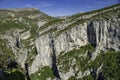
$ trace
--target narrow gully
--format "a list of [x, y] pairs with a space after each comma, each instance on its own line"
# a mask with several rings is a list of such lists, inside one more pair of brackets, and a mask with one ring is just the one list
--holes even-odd
[[56, 76], [57, 80], [61, 80], [58, 69], [56, 63], [56, 56], [54, 46], [54, 42], [53, 37], [51, 37], [51, 41], [50, 45], [52, 49], [52, 66], [53, 74]]

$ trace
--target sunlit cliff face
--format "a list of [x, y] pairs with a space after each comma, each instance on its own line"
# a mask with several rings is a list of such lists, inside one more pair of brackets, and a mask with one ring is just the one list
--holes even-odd
[[[67, 18], [57, 18], [49, 16], [43, 13], [38, 10], [33, 8], [17, 9], [0, 9], [0, 65], [0, 80], [23, 80], [27, 79], [27, 80], [31, 79], [32, 80], [52, 80], [56, 79], [61, 80], [76, 80], [80, 79], [87, 80], [104, 80], [110, 79], [115, 80], [119, 80], [119, 75], [116, 75], [120, 72], [118, 63], [119, 65], [120, 42], [120, 5], [118, 4], [117, 4], [112, 6], [97, 10], [84, 13], [81, 13], [66, 17]], [[15, 78], [11, 76], [16, 76]], [[20, 77], [22, 76], [23, 78]]]

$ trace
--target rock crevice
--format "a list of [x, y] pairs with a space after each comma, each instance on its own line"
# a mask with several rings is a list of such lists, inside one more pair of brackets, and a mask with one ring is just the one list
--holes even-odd
[[54, 40], [52, 36], [51, 39], [51, 43], [50, 44], [52, 51], [52, 66], [53, 74], [56, 76], [57, 80], [61, 80], [59, 73], [59, 71], [57, 67], [56, 60], [56, 56], [54, 44]]

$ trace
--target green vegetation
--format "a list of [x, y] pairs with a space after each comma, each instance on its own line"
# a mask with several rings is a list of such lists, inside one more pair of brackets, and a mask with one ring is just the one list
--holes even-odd
[[52, 33], [57, 30], [57, 26], [56, 28], [51, 28], [50, 30], [43, 32], [40, 36], [47, 34]]
[[[100, 70], [102, 73], [104, 79], [107, 80], [120, 80], [119, 73], [120, 75], [120, 63], [119, 65], [120, 59], [120, 52], [111, 51], [103, 52], [101, 51], [94, 61], [92, 61], [90, 60], [91, 56], [91, 52], [95, 51], [94, 50], [94, 47], [90, 46], [91, 45], [88, 45], [81, 47], [78, 49], [74, 49], [66, 53], [62, 52], [58, 58], [57, 60], [57, 62], [58, 60], [57, 65], [61, 66], [59, 67], [59, 71], [64, 73], [69, 72], [70, 68], [73, 68], [74, 71], [75, 67], [79, 69], [77, 72], [81, 71], [84, 72], [85, 70], [89, 70], [95, 68], [99, 68], [102, 64], [102, 69]], [[91, 74], [87, 76], [86, 76], [81, 79], [76, 79], [76, 77], [75, 76], [71, 76], [68, 80], [94, 80], [93, 76]], [[82, 56], [85, 55], [86, 52], [87, 54], [86, 56]]]
[[9, 58], [13, 58], [14, 56], [14, 55], [11, 49], [9, 48], [7, 48], [6, 44], [6, 40], [4, 40], [0, 39], [0, 68], [3, 68], [7, 65], [3, 63], [5, 62], [4, 61], [8, 59]]
[[[3, 72], [3, 76], [8, 80], [25, 80], [25, 77], [22, 69], [20, 69], [17, 65], [17, 63], [13, 62], [9, 62], [12, 60], [14, 60], [14, 55], [11, 49], [6, 46], [6, 42], [8, 41], [0, 39], [0, 70], [1, 70], [5, 71]], [[0, 80], [1, 80], [2, 76], [1, 75]], [[16, 67], [17, 68], [12, 68], [12, 67]], [[10, 64], [10, 68], [8, 67]]]
[[[46, 14], [45, 14], [38, 10], [33, 8], [30, 9], [32, 10], [25, 8], [27, 9], [21, 9], [17, 8], [15, 9], [8, 10], [6, 9], [0, 9], [0, 15], [2, 15], [0, 18], [1, 19], [11, 18], [15, 18], [16, 16], [16, 18], [21, 17], [26, 17], [27, 19], [28, 16], [36, 16], [36, 18], [34, 19], [41, 19], [52, 18]], [[37, 15], [41, 15], [38, 17], [35, 15]], [[14, 17], [11, 15], [14, 14]]]
[[34, 74], [33, 74], [29, 77], [31, 77], [31, 80], [46, 80], [48, 78], [54, 79], [55, 77], [53, 74], [53, 72], [51, 68], [47, 66], [45, 67], [44, 67], [40, 70]]
[[[88, 66], [89, 69], [97, 67], [95, 68], [97, 68], [101, 66], [102, 64], [102, 68], [101, 71], [104, 78], [104, 80], [120, 80], [119, 73], [120, 75], [120, 63], [119, 65], [120, 59], [120, 52], [110, 51], [106, 52], [107, 53], [102, 52], [98, 55], [100, 56], [97, 56], [95, 60], [89, 63], [87, 63], [89, 67]], [[93, 76], [91, 75], [87, 75], [89, 76], [86, 76], [81, 79], [77, 79], [73, 76], [70, 77], [69, 80], [94, 80]]]
[[62, 21], [62, 19], [55, 19], [57, 18], [53, 19], [55, 18], [51, 19], [50, 21], [39, 28], [39, 31], [43, 30], [48, 27], [54, 24], [56, 24]]
[[94, 79], [91, 75], [87, 75], [89, 76], [86, 76], [81, 79], [77, 79], [76, 77], [72, 76], [67, 80], [94, 80]]
[[26, 10], [28, 9], [24, 10], [19, 10], [17, 13], [15, 10], [12, 12], [15, 12], [16, 16], [25, 17], [28, 15], [30, 15], [39, 14], [40, 12], [40, 11], [35, 9], [31, 10]]
[[78, 20], [75, 22], [69, 25], [63, 29], [59, 31], [56, 33], [56, 38], [58, 36], [63, 32], [67, 30], [69, 30], [76, 26], [78, 26], [80, 24], [85, 23], [83, 22], [87, 21], [87, 19], [85, 20], [81, 19], [83, 20]]
[[[94, 51], [94, 47], [90, 45], [86, 45], [86, 46], [81, 47], [78, 49], [74, 49], [66, 53], [63, 53], [59, 56], [57, 62], [58, 60], [57, 65], [63, 65], [60, 67], [60, 71], [66, 73], [64, 72], [68, 72], [70, 69], [70, 67], [75, 68], [73, 67], [78, 67], [79, 69], [79, 70], [83, 71], [87, 69], [89, 67], [86, 65], [88, 61], [90, 58], [90, 56], [88, 55], [84, 57], [85, 56], [81, 56], [84, 55], [87, 51], [87, 54], [89, 54]], [[75, 63], [73, 63], [73, 60], [75, 60]]]
[[120, 71], [120, 52], [117, 53], [113, 52], [107, 52], [105, 56], [105, 58], [103, 64], [103, 72], [105, 79], [105, 80], [109, 79], [114, 80], [120, 80], [120, 75], [119, 77]]
[[13, 13], [13, 12], [8, 10], [0, 9], [0, 13], [1, 17], [0, 15], [0, 21], [1, 19], [12, 18], [12, 16], [7, 13], [10, 12], [8, 13]]
[[37, 54], [36, 48], [33, 48], [30, 53], [29, 52], [26, 62], [26, 64], [27, 62], [30, 67], [32, 63], [35, 58], [35, 57]]
[[18, 21], [14, 21], [6, 20], [2, 20], [4, 21], [0, 21], [0, 33], [5, 33], [5, 31], [12, 29], [21, 29], [26, 28], [26, 25]]
[[[40, 31], [44, 30], [49, 27], [53, 25], [53, 26], [50, 30], [46, 31], [40, 35], [43, 35], [51, 33], [56, 32], [56, 37], [60, 35], [62, 33], [74, 27], [84, 23], [88, 21], [93, 22], [91, 21], [109, 20], [113, 18], [113, 17], [120, 18], [120, 8], [114, 9], [109, 11], [103, 12], [102, 11], [110, 9], [114, 7], [120, 6], [120, 4], [119, 4], [108, 7], [101, 9], [85, 13], [79, 14], [74, 15], [68, 18], [67, 19], [66, 21], [72, 22], [74, 22], [63, 29], [57, 32], [57, 26], [54, 26], [58, 24], [64, 23], [64, 19], [58, 19], [50, 17], [43, 13], [41, 13], [43, 17], [39, 17], [35, 19], [31, 19], [26, 16], [30, 15], [33, 16], [40, 13], [38, 10], [33, 11], [27, 11], [17, 12], [6, 10], [0, 10], [0, 15], [3, 15], [3, 17], [0, 17], [0, 33], [3, 34], [7, 31], [13, 29], [24, 29], [24, 31], [30, 30], [31, 36], [29, 39], [25, 40], [22, 41], [22, 42], [25, 46], [23, 47], [30, 49], [31, 47], [30, 43], [30, 39], [36, 39], [36, 36], [39, 36], [36, 31], [37, 31], [38, 27], [37, 23], [41, 18], [43, 21], [48, 19], [48, 23], [47, 23], [40, 27], [38, 31]], [[101, 71], [103, 75], [105, 80], [120, 80], [119, 73], [120, 75], [120, 52], [111, 51], [98, 53], [99, 54], [94, 61], [91, 61], [91, 56], [92, 52], [96, 49], [94, 47], [90, 45], [86, 45], [86, 46], [79, 47], [78, 49], [74, 49], [65, 53], [63, 52], [58, 56], [57, 60], [57, 64], [59, 67], [59, 71], [64, 73], [68, 72], [72, 67], [74, 71], [76, 67], [79, 70], [75, 72], [79, 73], [79, 71], [85, 72], [83, 71], [91, 69], [95, 68], [99, 68], [102, 64], [102, 68]], [[0, 39], [0, 69], [4, 70], [4, 71], [3, 75], [9, 80], [25, 80], [25, 72], [18, 66], [15, 68], [8, 68], [8, 64], [9, 64], [8, 60], [14, 60], [14, 55], [10, 47], [6, 45], [7, 41], [2, 39]], [[45, 67], [44, 67], [34, 74], [31, 75], [31, 80], [45, 80], [48, 78], [54, 79], [55, 77], [51, 68], [47, 66]], [[26, 63], [30, 66], [34, 59], [37, 53], [35, 48], [29, 52], [28, 58], [26, 61]], [[92, 75], [91, 74], [87, 76], [86, 76], [81, 79], [76, 79], [76, 77], [75, 76], [71, 76], [69, 79], [70, 80], [94, 80]], [[96, 13], [98, 13], [101, 12], [100, 14], [97, 14], [89, 18], [82, 18], [80, 19], [78, 18], [86, 15], [90, 15]], [[6, 12], [10, 12], [15, 14], [15, 16], [14, 18], [10, 16], [11, 15]], [[19, 22], [18, 18], [21, 17], [25, 20]], [[0, 76], [1, 78], [1, 74]]]
[[67, 80], [75, 80], [77, 79], [73, 76], [72, 76]]
[[90, 75], [86, 76], [81, 79], [77, 79], [80, 80], [94, 80], [94, 78]]
[[25, 80], [25, 76], [23, 72], [24, 71], [19, 70], [21, 69], [14, 69], [16, 68], [12, 69], [10, 71], [10, 69], [4, 72], [3, 74], [6, 78], [8, 80]]
[[[31, 16], [35, 16], [37, 17], [32, 20], [37, 20], [37, 21], [41, 19], [49, 19], [53, 17], [49, 16], [46, 14], [36, 9], [31, 10], [33, 11], [26, 11], [28, 10], [21, 11], [16, 13], [16, 16], [21, 17], [25, 17], [26, 19], [28, 15]], [[37, 15], [40, 15], [38, 18]]]
[[10, 47], [9, 49], [6, 45], [7, 40], [6, 42], [6, 40], [0, 39], [0, 51], [4, 53], [0, 53], [1, 54], [8, 55], [12, 57], [14, 57], [14, 55]]
[[113, 80], [120, 80], [119, 73], [120, 75], [120, 62], [119, 64], [120, 60], [120, 52], [110, 51], [109, 51], [105, 53], [100, 53], [99, 57], [98, 55], [97, 57], [91, 64], [91, 68], [94, 67], [100, 67], [98, 66], [103, 65], [102, 70], [105, 80], [110, 80], [108, 79]]
[[20, 68], [16, 62], [14, 60], [14, 55], [11, 49], [10, 49], [6, 46], [6, 42], [8, 41], [0, 39], [0, 70], [3, 70], [3, 74], [2, 74], [4, 76], [1, 76], [1, 74], [0, 75], [0, 80], [4, 80], [1, 78], [4, 77], [8, 80], [25, 80], [24, 71], [24, 70]]
[[[120, 4], [116, 4], [111, 6], [110, 6], [96, 10], [91, 11], [83, 13], [73, 15], [73, 16], [68, 17], [68, 19], [72, 19], [70, 18], [75, 19], [81, 16], [92, 14], [98, 12], [98, 13], [103, 11], [106, 10], [116, 7], [119, 7], [120, 5]], [[114, 9], [113, 8], [113, 10], [114, 10]], [[111, 11], [110, 10], [110, 12], [111, 12]]]

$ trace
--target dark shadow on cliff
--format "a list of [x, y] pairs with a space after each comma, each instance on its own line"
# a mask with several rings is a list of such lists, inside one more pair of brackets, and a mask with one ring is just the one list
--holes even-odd
[[56, 56], [54, 46], [54, 40], [52, 38], [50, 45], [52, 49], [53, 54], [52, 55], [52, 67], [53, 73], [56, 77], [58, 80], [61, 80], [60, 77], [56, 63]]
[[16, 70], [13, 72], [9, 73], [5, 72], [3, 73], [3, 77], [7, 78], [5, 79], [8, 80], [25, 80], [25, 76], [24, 75], [21, 71], [17, 70]]
[[89, 43], [95, 47], [97, 46], [96, 35], [96, 33], [93, 22], [90, 22], [90, 24], [88, 24], [87, 29], [87, 34]]
[[97, 72], [97, 68], [95, 67], [94, 66], [90, 72], [90, 74], [94, 79], [95, 80], [105, 80], [104, 77], [103, 73], [101, 72]]
[[10, 61], [10, 62], [7, 66], [7, 68], [13, 69], [14, 68], [18, 68], [18, 63], [15, 61]]
[[20, 43], [19, 38], [16, 38], [16, 47], [19, 48], [20, 48]]
[[[0, 70], [0, 80], [25, 80], [25, 76], [23, 70], [24, 69], [21, 69], [16, 61], [9, 59], [4, 62], [4, 67], [6, 67], [6, 68]], [[7, 66], [5, 66], [5, 65], [6, 65]]]
[[28, 64], [29, 63], [25, 63], [25, 69], [26, 71], [25, 75], [27, 80], [31, 80], [29, 75]]

